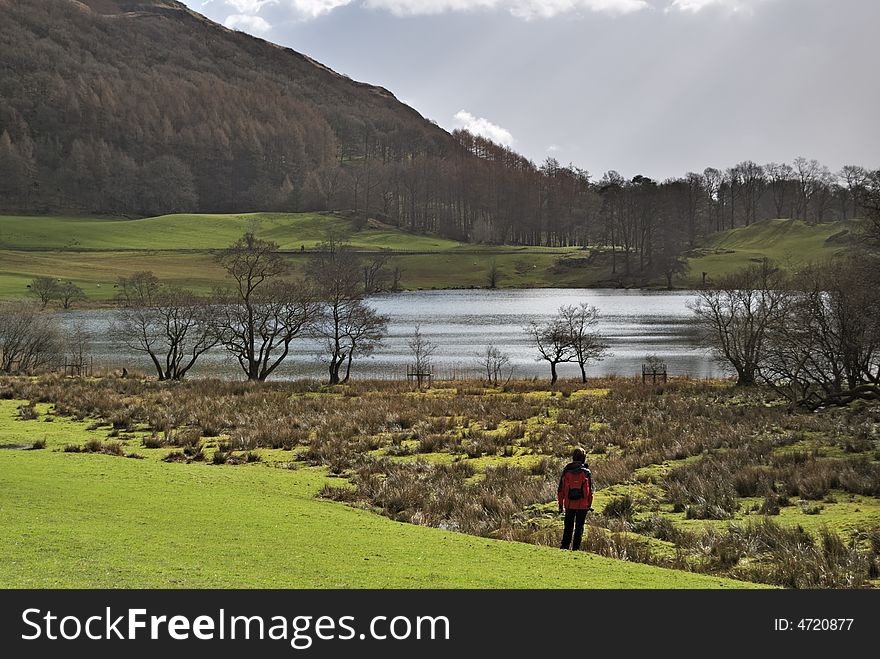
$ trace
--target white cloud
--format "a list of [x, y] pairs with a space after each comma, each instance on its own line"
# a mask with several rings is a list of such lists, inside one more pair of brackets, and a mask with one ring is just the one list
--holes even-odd
[[765, 0], [673, 0], [666, 11], [677, 10], [684, 12], [696, 13], [704, 9], [713, 7], [723, 9], [732, 12], [752, 12], [755, 5], [767, 1]]
[[228, 28], [233, 29], [241, 29], [244, 31], [254, 33], [263, 33], [269, 31], [272, 27], [270, 23], [260, 16], [255, 16], [239, 14], [229, 15], [224, 21], [224, 25]]
[[546, 151], [551, 153], [555, 153], [559, 151], [560, 147], [559, 146], [555, 144], [551, 144], [551, 145], [547, 147]]
[[462, 128], [473, 134], [481, 136], [499, 144], [509, 147], [513, 145], [514, 139], [510, 131], [482, 117], [477, 117], [465, 110], [460, 110], [454, 117], [457, 127]]
[[224, 22], [250, 31], [264, 32], [272, 27], [264, 16], [264, 7], [274, 7], [273, 16], [281, 9], [289, 11], [291, 18], [302, 20], [313, 19], [329, 13], [336, 9], [350, 5], [372, 10], [386, 11], [396, 16], [415, 16], [482, 11], [505, 11], [522, 20], [549, 19], [559, 16], [588, 12], [617, 16], [637, 13], [645, 10], [662, 9], [666, 12], [696, 13], [708, 8], [719, 8], [731, 12], [751, 13], [755, 5], [771, 0], [206, 0], [201, 6], [220, 5], [229, 9], [231, 14]]
[[247, 15], [252, 15], [258, 13], [263, 6], [271, 4], [277, 4], [280, 0], [224, 0], [224, 4], [232, 8], [240, 14]]
[[562, 14], [585, 10], [613, 14], [625, 14], [645, 9], [650, 6], [647, 0], [364, 0], [364, 5], [370, 8], [385, 9], [398, 16], [435, 14], [458, 11], [469, 11], [495, 9], [505, 9], [515, 16], [523, 19], [550, 18]]
[[347, 6], [352, 3], [352, 0], [287, 0], [288, 4], [291, 4], [298, 13], [308, 18], [315, 18], [326, 13], [328, 13], [339, 7]]

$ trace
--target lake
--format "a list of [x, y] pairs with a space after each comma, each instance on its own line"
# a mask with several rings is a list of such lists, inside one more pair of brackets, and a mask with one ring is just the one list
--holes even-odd
[[[633, 375], [641, 372], [641, 365], [647, 355], [655, 355], [667, 362], [670, 375], [687, 375], [695, 378], [716, 377], [727, 375], [700, 344], [687, 303], [695, 297], [689, 292], [601, 289], [520, 289], [512, 290], [464, 290], [420, 291], [374, 296], [369, 301], [381, 313], [390, 317], [389, 336], [372, 357], [354, 361], [352, 377], [402, 379], [410, 358], [406, 345], [415, 325], [420, 323], [422, 334], [438, 346], [434, 358], [438, 377], [478, 377], [477, 354], [491, 343], [510, 354], [514, 377], [549, 377], [548, 363], [536, 361], [536, 352], [522, 328], [531, 321], [544, 322], [561, 306], [586, 302], [597, 307], [601, 315], [598, 330], [605, 335], [612, 351], [603, 361], [588, 366], [588, 375]], [[69, 311], [62, 316], [65, 326], [83, 322], [93, 336], [91, 351], [97, 365], [150, 371], [149, 359], [112, 343], [107, 331], [113, 312], [105, 310]], [[273, 375], [273, 379], [327, 376], [316, 340], [296, 340], [289, 358]], [[200, 360], [191, 375], [235, 377], [243, 375], [222, 349], [214, 349]], [[576, 377], [580, 374], [576, 363], [559, 366], [560, 377]]]

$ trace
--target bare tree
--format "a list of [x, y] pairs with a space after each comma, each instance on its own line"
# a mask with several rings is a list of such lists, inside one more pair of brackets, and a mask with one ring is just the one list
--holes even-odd
[[489, 384], [497, 386], [506, 372], [508, 380], [512, 373], [512, 366], [510, 366], [510, 355], [504, 352], [494, 345], [489, 344], [482, 353], [477, 353], [477, 361], [480, 367], [485, 373]]
[[384, 339], [387, 333], [388, 318], [380, 314], [362, 301], [349, 308], [342, 324], [343, 336], [348, 340], [348, 347], [345, 372], [341, 380], [343, 384], [349, 381], [353, 359], [355, 355], [365, 357], [371, 355]]
[[761, 166], [750, 160], [746, 160], [735, 167], [739, 175], [740, 189], [743, 206], [745, 225], [748, 226], [756, 221], [758, 201], [763, 190], [765, 182], [764, 174], [764, 170]]
[[198, 358], [219, 342], [214, 326], [214, 307], [206, 300], [187, 290], [164, 286], [151, 272], [139, 272], [128, 278], [121, 278], [117, 283], [120, 292], [117, 298], [118, 307], [111, 328], [111, 335], [131, 350], [147, 355], [156, 371], [159, 380], [181, 380], [195, 364]]
[[489, 266], [486, 275], [486, 284], [489, 289], [496, 289], [500, 278], [500, 274], [496, 259], [492, 258], [489, 263]]
[[218, 303], [215, 324], [220, 342], [237, 361], [248, 379], [252, 381], [265, 381], [287, 357], [294, 339], [306, 334], [320, 309], [315, 296], [303, 284], [286, 281], [283, 277], [289, 270], [275, 243], [259, 239], [249, 232], [216, 257], [233, 281], [232, 289], [217, 291]]
[[437, 345], [425, 337], [422, 333], [420, 324], [416, 324], [413, 333], [407, 342], [412, 361], [412, 366], [417, 375], [419, 387], [421, 387], [422, 375], [428, 373], [433, 366], [433, 356], [437, 349]]
[[723, 178], [722, 172], [715, 168], [710, 167], [705, 169], [703, 175], [704, 185], [709, 202], [710, 207], [714, 216], [714, 231], [720, 231], [723, 229], [723, 220], [721, 214], [721, 189]]
[[393, 273], [388, 267], [391, 255], [387, 253], [380, 253], [363, 262], [361, 267], [363, 274], [363, 286], [364, 292], [368, 295], [391, 289]]
[[549, 363], [551, 370], [551, 385], [556, 383], [558, 379], [557, 366], [561, 363], [573, 362], [577, 356], [572, 344], [568, 326], [558, 315], [545, 324], [531, 323], [525, 328], [525, 332], [530, 336], [538, 352], [538, 361], [544, 360]]
[[42, 276], [32, 279], [28, 287], [30, 291], [33, 295], [37, 296], [43, 309], [57, 296], [59, 289], [58, 284], [55, 278]]
[[80, 375], [84, 374], [85, 366], [89, 356], [93, 337], [87, 326], [82, 322], [77, 322], [65, 333], [65, 356], [68, 364]]
[[0, 303], [0, 373], [32, 373], [49, 366], [54, 363], [63, 352], [63, 343], [60, 329], [54, 316], [50, 314], [42, 313], [35, 303], [19, 301]]
[[844, 182], [846, 194], [844, 198], [843, 211], [843, 218], [846, 220], [848, 215], [853, 218], [857, 218], [862, 205], [862, 199], [865, 193], [866, 187], [870, 182], [870, 172], [863, 167], [855, 165], [846, 165], [840, 171], [838, 175], [840, 179]]
[[761, 361], [765, 354], [767, 334], [774, 323], [779, 322], [782, 303], [785, 295], [783, 274], [769, 262], [765, 261], [718, 280], [713, 288], [699, 291], [697, 299], [690, 306], [704, 333], [704, 338], [719, 359], [733, 367], [737, 374], [737, 385], [750, 386], [755, 384]]
[[[827, 201], [827, 189], [833, 182], [833, 176], [828, 169], [816, 160], [808, 160], [803, 157], [797, 157], [794, 162], [794, 172], [799, 195], [798, 202], [800, 217], [807, 221], [811, 205], [814, 209], [817, 221], [822, 221]], [[818, 206], [814, 203], [818, 195], [820, 203]]]
[[560, 308], [558, 317], [565, 329], [571, 349], [574, 353], [572, 361], [578, 363], [582, 377], [582, 382], [586, 383], [586, 364], [592, 361], [600, 361], [608, 352], [608, 346], [604, 337], [594, 330], [599, 320], [599, 312], [597, 308], [586, 303], [581, 303], [576, 306], [564, 306]]
[[880, 307], [880, 296], [875, 265], [859, 257], [834, 260], [822, 266], [809, 266], [797, 274], [782, 309], [781, 322], [775, 323], [768, 333], [766, 356], [762, 363], [761, 375], [766, 382], [788, 397], [793, 403], [814, 409], [819, 406], [849, 401], [859, 397], [880, 399], [880, 317], [865, 310]]
[[70, 281], [66, 281], [58, 286], [56, 295], [62, 305], [63, 309], [68, 310], [77, 302], [83, 301], [87, 299], [85, 292], [77, 285]]
[[869, 222], [866, 228], [866, 232], [869, 244], [876, 248], [880, 248], [880, 170], [874, 172], [869, 176], [864, 197], [864, 204]]
[[162, 284], [152, 271], [138, 271], [127, 277], [119, 277], [113, 288], [117, 289], [116, 302], [121, 305], [148, 304], [152, 302], [153, 297], [159, 293]]
[[[361, 282], [360, 275], [368, 269], [350, 248], [332, 241], [324, 245], [308, 268], [308, 278], [315, 283], [321, 302], [321, 311], [314, 321], [314, 332], [324, 340], [326, 352], [329, 356], [329, 384], [333, 385], [349, 381], [353, 359], [356, 354], [366, 356], [374, 350], [385, 336], [388, 320], [369, 307], [364, 300], [364, 292], [369, 280]], [[340, 378], [340, 371], [344, 363], [345, 367], [344, 377]]]
[[793, 168], [788, 164], [771, 162], [764, 166], [775, 209], [775, 217], [780, 218], [787, 217], [786, 212], [786, 202], [788, 198], [788, 193], [794, 174]]

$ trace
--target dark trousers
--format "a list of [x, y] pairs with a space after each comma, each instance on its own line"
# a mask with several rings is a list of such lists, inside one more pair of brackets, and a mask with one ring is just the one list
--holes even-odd
[[561, 546], [562, 549], [571, 549], [576, 551], [580, 548], [587, 509], [566, 509], [565, 513], [564, 528]]

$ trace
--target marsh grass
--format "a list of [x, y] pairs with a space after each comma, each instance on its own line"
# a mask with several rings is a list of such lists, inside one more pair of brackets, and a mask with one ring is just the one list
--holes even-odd
[[[319, 465], [345, 482], [322, 488], [319, 496], [367, 508], [397, 520], [508, 540], [556, 546], [560, 531], [560, 520], [553, 514], [558, 476], [574, 445], [585, 446], [598, 491], [614, 486], [616, 491], [590, 519], [585, 548], [606, 556], [796, 587], [858, 587], [876, 571], [880, 533], [868, 524], [856, 542], [840, 529], [808, 532], [768, 521], [816, 511], [813, 527], [832, 517], [834, 493], [872, 497], [880, 496], [880, 468], [876, 454], [880, 413], [871, 406], [810, 415], [792, 413], [768, 400], [766, 392], [747, 392], [711, 383], [672, 380], [661, 388], [644, 387], [631, 379], [608, 379], [587, 384], [564, 381], [554, 390], [536, 381], [514, 381], [490, 390], [470, 383], [444, 383], [443, 389], [414, 392], [404, 383], [357, 382], [330, 389], [314, 382], [252, 384], [211, 380], [164, 384], [136, 379], [43, 379], [5, 378], [0, 386], [0, 397], [30, 401], [24, 414], [38, 413], [33, 403], [54, 403], [53, 415], [88, 420], [96, 432], [138, 438], [145, 448], [169, 449], [165, 461], [241, 465], [260, 461], [264, 449], [290, 450], [290, 459], [277, 466]], [[96, 441], [63, 450], [125, 454], [121, 443]], [[713, 522], [712, 528], [693, 527], [693, 520]], [[753, 499], [745, 512], [740, 500]]]

